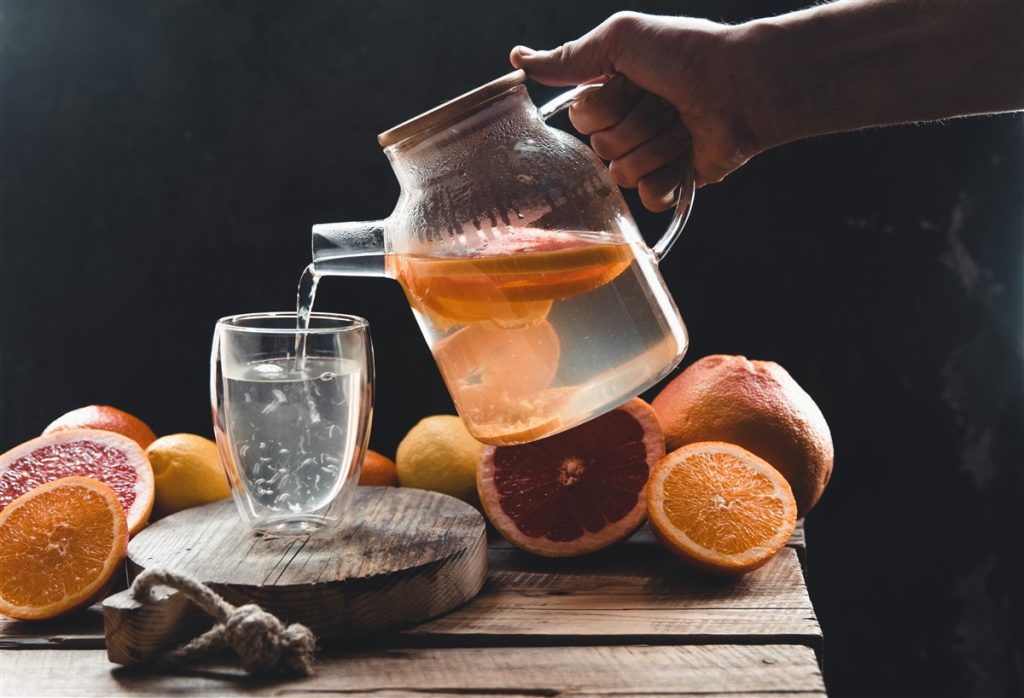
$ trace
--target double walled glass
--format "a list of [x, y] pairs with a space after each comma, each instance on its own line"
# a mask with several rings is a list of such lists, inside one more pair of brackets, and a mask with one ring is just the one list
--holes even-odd
[[294, 312], [237, 315], [223, 318], [216, 323], [211, 360], [211, 402], [216, 439], [235, 502], [244, 520], [258, 531], [281, 534], [307, 534], [339, 522], [354, 491], [367, 446], [372, 415], [373, 387], [373, 363], [368, 324], [364, 319], [348, 315], [312, 313], [308, 328], [298, 329]]

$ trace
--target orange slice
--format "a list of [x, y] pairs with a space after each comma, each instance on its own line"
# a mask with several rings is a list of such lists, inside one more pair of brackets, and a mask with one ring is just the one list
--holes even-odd
[[627, 268], [633, 259], [632, 251], [627, 243], [595, 241], [584, 234], [520, 229], [496, 240], [484, 254], [460, 257], [427, 257], [399, 255], [389, 260], [395, 277], [402, 284], [412, 305], [429, 316], [437, 316], [459, 324], [490, 321], [502, 327], [520, 327], [546, 318], [554, 301], [584, 294], [612, 281]]
[[738, 446], [722, 442], [700, 442], [687, 445], [665, 456], [654, 469], [647, 487], [647, 504], [650, 524], [656, 535], [668, 549], [696, 567], [716, 573], [741, 574], [763, 565], [785, 545], [794, 529], [796, 518], [796, 505], [791, 489], [785, 478], [767, 462]]
[[87, 605], [102, 593], [127, 554], [128, 528], [124, 512], [114, 491], [103, 482], [85, 477], [73, 476], [52, 481], [37, 487], [20, 496], [0, 512], [0, 613], [18, 619], [48, 619]]

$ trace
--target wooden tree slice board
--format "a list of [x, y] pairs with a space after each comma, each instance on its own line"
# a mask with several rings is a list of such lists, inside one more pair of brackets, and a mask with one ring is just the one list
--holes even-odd
[[[309, 536], [275, 537], [257, 535], [241, 520], [232, 500], [181, 511], [144, 529], [128, 545], [128, 568], [131, 579], [144, 569], [159, 567], [192, 575], [208, 585], [234, 605], [256, 603], [286, 623], [301, 622], [323, 640], [398, 629], [438, 616], [472, 599], [481, 589], [487, 575], [487, 543], [485, 522], [477, 510], [459, 500], [432, 492], [403, 488], [358, 487], [341, 525]], [[145, 663], [157, 653], [177, 646], [212, 626], [212, 620], [180, 594], [160, 586], [158, 603], [141, 605], [125, 590], [103, 601], [104, 632], [110, 661], [122, 664]]]

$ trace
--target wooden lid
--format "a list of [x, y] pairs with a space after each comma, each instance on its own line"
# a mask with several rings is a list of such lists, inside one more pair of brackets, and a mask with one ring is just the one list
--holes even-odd
[[430, 128], [455, 120], [465, 112], [495, 97], [512, 88], [525, 82], [527, 74], [521, 69], [510, 73], [466, 93], [402, 123], [378, 135], [378, 143], [385, 148], [396, 144]]

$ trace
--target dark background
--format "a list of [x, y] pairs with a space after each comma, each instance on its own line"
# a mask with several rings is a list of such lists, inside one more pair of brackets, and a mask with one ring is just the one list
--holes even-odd
[[[213, 322], [226, 313], [291, 309], [299, 273], [308, 262], [311, 223], [385, 217], [399, 190], [374, 134], [404, 119], [509, 70], [506, 54], [515, 43], [547, 48], [577, 36], [619, 8], [685, 14], [732, 21], [798, 8], [798, 2], [375, 2], [4, 2], [0, 11], [0, 450], [34, 436], [57, 415], [85, 403], [108, 403], [143, 416], [159, 434], [188, 430], [211, 436], [207, 391], [208, 351]], [[808, 519], [810, 591], [826, 635], [824, 674], [832, 695], [1016, 695], [1022, 691], [1022, 291], [1023, 118], [1017, 114], [845, 134], [791, 145], [757, 158], [726, 182], [700, 191], [691, 224], [662, 269], [693, 336], [687, 363], [709, 353], [736, 353], [780, 362], [815, 397], [833, 429], [836, 472], [826, 496]], [[317, 307], [363, 315], [372, 323], [378, 362], [378, 398], [372, 446], [392, 456], [402, 434], [425, 414], [452, 411], [445, 390], [398, 286], [386, 280], [327, 279]], [[640, 227], [653, 239], [665, 218], [639, 214]], [[530, 87], [538, 102], [553, 91]]]

